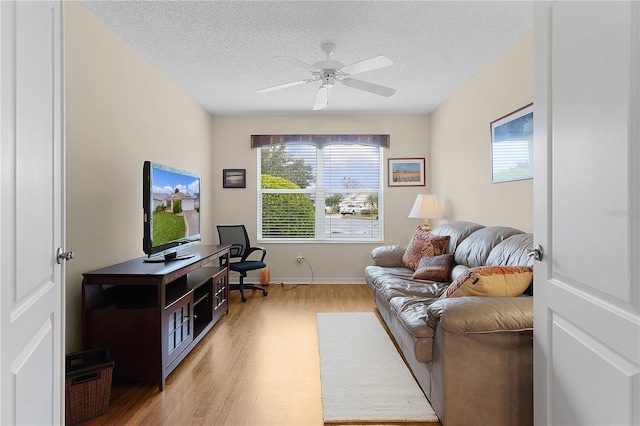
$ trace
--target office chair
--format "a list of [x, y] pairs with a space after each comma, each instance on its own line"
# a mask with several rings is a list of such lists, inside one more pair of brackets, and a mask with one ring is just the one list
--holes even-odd
[[[228, 267], [232, 271], [240, 273], [239, 284], [230, 284], [230, 290], [239, 290], [241, 295], [242, 303], [247, 300], [244, 294], [244, 289], [248, 289], [259, 290], [263, 292], [263, 296], [267, 296], [268, 292], [264, 288], [251, 284], [245, 284], [244, 279], [249, 271], [261, 269], [267, 266], [264, 260], [266, 253], [266, 249], [262, 247], [251, 247], [248, 235], [244, 225], [218, 225], [217, 229], [221, 245], [230, 245], [229, 263]], [[262, 252], [260, 260], [248, 260], [249, 256], [255, 252]], [[237, 262], [231, 260], [241, 258]]]

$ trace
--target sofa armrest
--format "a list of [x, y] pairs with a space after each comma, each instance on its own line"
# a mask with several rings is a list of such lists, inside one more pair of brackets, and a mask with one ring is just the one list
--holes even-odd
[[447, 332], [457, 334], [482, 333], [489, 333], [507, 331], [521, 331], [533, 329], [533, 297], [487, 297], [470, 296], [466, 297], [452, 297], [438, 300], [429, 306], [427, 323], [435, 329], [438, 324]]
[[405, 245], [388, 245], [374, 248], [371, 253], [375, 266], [388, 267], [397, 267], [402, 266], [402, 257], [405, 253], [406, 247]]

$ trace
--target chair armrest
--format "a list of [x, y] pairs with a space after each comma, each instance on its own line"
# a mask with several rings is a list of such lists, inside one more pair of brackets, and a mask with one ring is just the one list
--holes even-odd
[[264, 261], [264, 259], [266, 255], [266, 249], [263, 247], [255, 246], [257, 247], [250, 247], [246, 250], [245, 255], [242, 260], [243, 261], [247, 260], [248, 257], [253, 253], [259, 251], [261, 251], [261, 256], [260, 261]]
[[402, 257], [405, 253], [406, 247], [405, 245], [388, 245], [374, 248], [371, 254], [375, 266], [388, 267], [397, 267], [402, 266]]
[[508, 331], [521, 331], [533, 329], [533, 297], [488, 297], [468, 296], [466, 297], [452, 297], [438, 300], [429, 306], [428, 311], [427, 324], [435, 329], [439, 325], [447, 332], [457, 334], [480, 333], [488, 333]]

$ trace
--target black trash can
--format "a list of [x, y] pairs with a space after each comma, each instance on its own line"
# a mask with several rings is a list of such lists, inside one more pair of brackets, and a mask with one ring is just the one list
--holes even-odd
[[108, 413], [110, 399], [112, 376], [114, 361], [110, 358], [108, 349], [94, 349], [66, 355], [65, 415], [67, 424], [71, 426]]

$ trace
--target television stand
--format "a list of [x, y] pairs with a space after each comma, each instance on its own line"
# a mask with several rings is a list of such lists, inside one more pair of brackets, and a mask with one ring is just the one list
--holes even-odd
[[163, 263], [180, 260], [184, 260], [189, 259], [196, 255], [192, 253], [182, 253], [179, 255], [175, 252], [168, 254], [163, 256], [151, 257], [144, 259], [143, 262], [148, 263]]
[[229, 246], [217, 245], [199, 245], [186, 250], [190, 257], [169, 262], [149, 263], [142, 257], [82, 274], [82, 327], [83, 349], [107, 348], [115, 362], [113, 373], [113, 381], [158, 381], [160, 390], [164, 389], [166, 378], [180, 363], [224, 314], [228, 313], [229, 280], [227, 266], [229, 255]]

